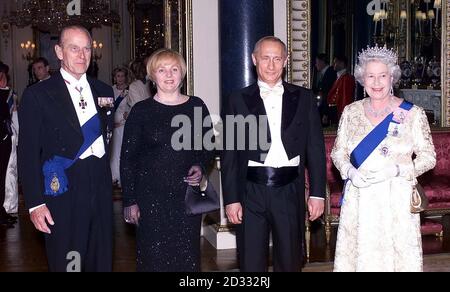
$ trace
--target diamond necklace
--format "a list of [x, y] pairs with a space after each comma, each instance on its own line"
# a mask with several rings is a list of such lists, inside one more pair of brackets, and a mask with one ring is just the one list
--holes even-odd
[[393, 99], [391, 96], [389, 103], [385, 108], [378, 110], [373, 109], [373, 108], [371, 104], [370, 99], [367, 99], [366, 106], [367, 104], [366, 108], [369, 114], [375, 118], [383, 117], [384, 116], [392, 112], [394, 107], [393, 100]]

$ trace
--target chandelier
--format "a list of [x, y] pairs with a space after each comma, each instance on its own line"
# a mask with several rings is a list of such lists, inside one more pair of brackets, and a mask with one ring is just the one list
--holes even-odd
[[83, 25], [88, 29], [105, 25], [110, 26], [120, 22], [120, 17], [117, 11], [118, 1], [112, 0], [48, 0], [16, 0], [16, 9], [13, 8], [11, 13], [4, 20], [19, 27], [31, 26], [45, 32], [57, 32], [67, 25]]

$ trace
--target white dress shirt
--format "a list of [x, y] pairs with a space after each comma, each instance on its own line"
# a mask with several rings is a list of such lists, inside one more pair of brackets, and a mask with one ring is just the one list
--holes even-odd
[[[300, 156], [297, 156], [289, 160], [281, 138], [282, 107], [283, 103], [284, 86], [281, 81], [272, 88], [267, 84], [261, 81], [258, 81], [258, 86], [260, 87], [261, 97], [263, 100], [271, 133], [272, 143], [265, 161], [264, 164], [250, 160], [248, 164], [249, 167], [270, 167], [274, 168], [289, 167], [298, 167], [300, 164]], [[324, 200], [323, 198], [311, 196], [310, 198]]]
[[[78, 80], [61, 68], [61, 72], [62, 76], [65, 81], [71, 97], [81, 127], [95, 115], [97, 114], [97, 110], [92, 93], [90, 86], [88, 82], [85, 74]], [[91, 156], [95, 156], [101, 159], [105, 154], [105, 147], [102, 135], [91, 145], [92, 146], [82, 154], [79, 159], [83, 160]], [[86, 108], [82, 109], [79, 104], [80, 100], [80, 92], [75, 88], [82, 89], [81, 94], [87, 104]]]
[[281, 138], [281, 133], [282, 111], [284, 88], [281, 81], [272, 88], [262, 81], [258, 81], [258, 86], [260, 87], [261, 97], [263, 100], [266, 111], [272, 140], [270, 149], [266, 158], [264, 164], [253, 161], [249, 161], [248, 166], [251, 167], [270, 167], [274, 168], [289, 167], [297, 167], [300, 163], [300, 156], [294, 157], [293, 159], [289, 160]]

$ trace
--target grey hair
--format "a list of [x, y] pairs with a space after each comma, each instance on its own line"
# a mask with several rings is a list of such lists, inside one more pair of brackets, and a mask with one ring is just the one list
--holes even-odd
[[364, 87], [364, 77], [367, 65], [372, 62], [379, 62], [385, 64], [388, 68], [393, 81], [393, 85], [397, 83], [400, 79], [402, 74], [401, 69], [397, 64], [397, 56], [392, 50], [388, 50], [385, 48], [373, 47], [375, 48], [369, 48], [361, 53], [359, 57], [359, 63], [355, 66], [354, 75], [356, 80]]
[[274, 36], [267, 36], [262, 38], [255, 44], [255, 46], [253, 52], [254, 55], [256, 55], [259, 51], [261, 47], [262, 43], [263, 43], [267, 41], [278, 43], [283, 47], [283, 52], [284, 52], [286, 59], [288, 56], [288, 50], [286, 44], [280, 39]]
[[66, 33], [70, 30], [76, 30], [84, 32], [89, 39], [90, 43], [92, 43], [92, 38], [91, 34], [84, 26], [78, 25], [69, 25], [71, 26], [67, 26], [62, 29], [59, 35], [58, 45], [61, 47], [63, 46], [63, 41]]

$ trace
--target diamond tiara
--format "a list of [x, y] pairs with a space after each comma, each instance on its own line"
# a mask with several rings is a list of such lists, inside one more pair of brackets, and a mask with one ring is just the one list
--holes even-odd
[[391, 64], [397, 64], [398, 60], [398, 57], [396, 52], [392, 49], [388, 49], [385, 47], [378, 47], [378, 45], [374, 46], [376, 47], [369, 47], [368, 45], [367, 49], [362, 51], [359, 55], [359, 62], [360, 64], [365, 63], [372, 60], [382, 60]]

